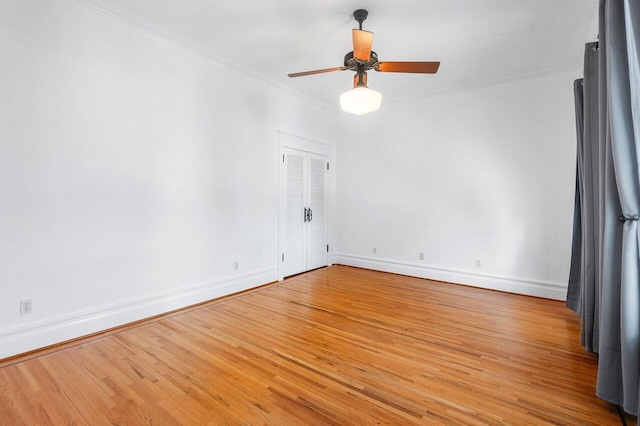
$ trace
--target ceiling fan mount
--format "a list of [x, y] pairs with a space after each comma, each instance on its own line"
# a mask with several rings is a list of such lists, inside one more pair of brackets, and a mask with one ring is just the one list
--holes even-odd
[[357, 22], [358, 22], [360, 27], [359, 29], [362, 30], [362, 23], [367, 19], [368, 15], [368, 11], [363, 9], [357, 9], [353, 14], [353, 16]]

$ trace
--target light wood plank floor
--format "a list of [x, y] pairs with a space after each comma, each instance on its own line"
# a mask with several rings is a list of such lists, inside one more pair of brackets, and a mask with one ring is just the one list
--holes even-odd
[[579, 320], [562, 302], [514, 295], [335, 265], [279, 283], [95, 338], [30, 359], [7, 363], [0, 370], [0, 425], [79, 424], [284, 424], [462, 424], [466, 425], [505, 424], [620, 425], [615, 407], [595, 397], [596, 359], [579, 345]]

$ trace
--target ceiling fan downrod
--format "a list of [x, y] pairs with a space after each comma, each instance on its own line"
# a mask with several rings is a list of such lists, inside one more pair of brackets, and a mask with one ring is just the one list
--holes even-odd
[[360, 64], [359, 63], [358, 68], [358, 69], [355, 75], [354, 76], [354, 83], [353, 87], [367, 87], [367, 73], [366, 73], [364, 65]]

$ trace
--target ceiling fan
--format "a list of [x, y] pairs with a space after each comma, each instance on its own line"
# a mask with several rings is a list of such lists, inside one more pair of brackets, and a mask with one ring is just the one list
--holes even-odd
[[399, 62], [379, 61], [376, 52], [372, 51], [373, 32], [362, 30], [362, 24], [368, 15], [368, 10], [360, 9], [353, 13], [354, 18], [359, 24], [359, 29], [352, 29], [353, 50], [344, 56], [344, 66], [287, 74], [291, 78], [337, 71], [351, 70], [356, 72], [354, 79], [354, 88], [343, 93], [340, 97], [341, 106], [344, 111], [360, 115], [375, 111], [380, 108], [382, 97], [380, 93], [367, 87], [367, 71], [372, 69], [379, 72], [416, 73], [433, 74], [438, 71], [440, 62]]

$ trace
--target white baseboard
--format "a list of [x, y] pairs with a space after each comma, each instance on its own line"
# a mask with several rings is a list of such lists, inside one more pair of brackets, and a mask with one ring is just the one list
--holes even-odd
[[345, 265], [429, 279], [482, 288], [564, 301], [566, 299], [567, 285], [565, 284], [496, 275], [444, 268], [398, 261], [337, 253], [335, 263]]
[[126, 301], [31, 323], [3, 330], [0, 330], [0, 360], [23, 353], [95, 333], [200, 303], [231, 294], [257, 287], [277, 280], [277, 269], [271, 268], [238, 276], [202, 283], [177, 290]]
[[[0, 331], [0, 360], [23, 353], [113, 328], [231, 294], [257, 287], [277, 280], [277, 268], [270, 268], [240, 276], [210, 281], [174, 291], [126, 301], [18, 326]], [[383, 259], [336, 253], [332, 253], [329, 264], [333, 263], [477, 287], [565, 301], [567, 288], [565, 284], [471, 272]]]

